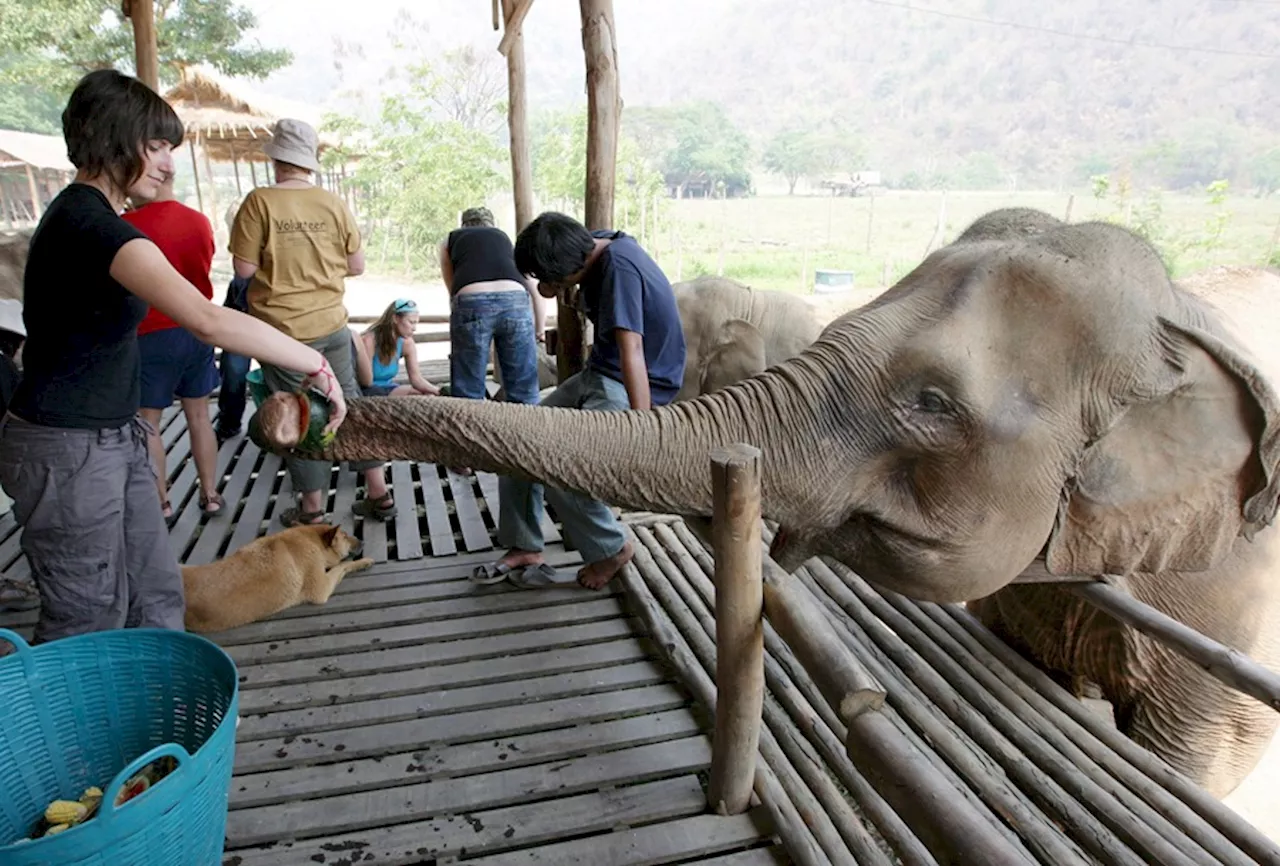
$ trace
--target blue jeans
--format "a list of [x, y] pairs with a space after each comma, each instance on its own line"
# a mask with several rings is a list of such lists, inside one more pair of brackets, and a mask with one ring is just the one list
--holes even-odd
[[[221, 355], [219, 366], [221, 377], [218, 402], [217, 434], [224, 439], [232, 437], [240, 431], [247, 401], [247, 377], [250, 367], [250, 358], [224, 351]], [[250, 279], [232, 278], [223, 305], [241, 312], [247, 312], [247, 301], [245, 297]]]
[[460, 294], [453, 299], [450, 321], [451, 346], [450, 363], [450, 396], [477, 400], [485, 398], [485, 376], [491, 343], [495, 344], [498, 364], [507, 401], [530, 404], [538, 403], [537, 353], [531, 301], [525, 292], [509, 291], [488, 293]]
[[[588, 564], [612, 557], [621, 550], [625, 542], [624, 532], [608, 505], [580, 493], [562, 490], [500, 476], [499, 543], [509, 549], [541, 551], [544, 546], [541, 524], [544, 494], [562, 522], [565, 536]], [[630, 409], [630, 402], [624, 385], [590, 367], [567, 379], [543, 401], [541, 405], [601, 411], [617, 411]]]

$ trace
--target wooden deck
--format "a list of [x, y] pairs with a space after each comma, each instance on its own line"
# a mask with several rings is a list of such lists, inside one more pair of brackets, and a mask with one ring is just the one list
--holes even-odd
[[[652, 515], [627, 515], [638, 554], [622, 579], [605, 591], [479, 587], [465, 579], [471, 567], [495, 556], [496, 478], [458, 476], [430, 464], [396, 463], [390, 473], [401, 515], [386, 525], [351, 518], [356, 478], [336, 469], [328, 512], [359, 535], [378, 565], [346, 579], [325, 607], [302, 606], [265, 621], [214, 636], [240, 668], [242, 693], [224, 866], [335, 864], [718, 864], [732, 866], [791, 862], [931, 865], [938, 861], [845, 756], [843, 726], [769, 625], [766, 629], [766, 698], [761, 760], [783, 785], [808, 799], [784, 804], [771, 797], [740, 817], [709, 815], [703, 785], [710, 758], [708, 695], [714, 678], [713, 563], [708, 549], [679, 521]], [[889, 691], [885, 716], [1030, 863], [1280, 863], [1280, 847], [1125, 738], [998, 641], [957, 606], [922, 604], [875, 590], [838, 564], [813, 560], [796, 574], [847, 643]], [[279, 526], [273, 516], [293, 499], [279, 459], [238, 438], [218, 453], [227, 515], [201, 520], [182, 417], [168, 412], [165, 423], [176, 513], [170, 536], [185, 562], [208, 562]], [[0, 565], [6, 578], [26, 577], [17, 528], [0, 517]], [[789, 810], [800, 817], [804, 837], [779, 839], [771, 815]], [[557, 540], [547, 549], [553, 565], [576, 569], [579, 557]], [[29, 634], [35, 613], [0, 614], [0, 625]], [[658, 599], [662, 617], [641, 616], [640, 596]], [[669, 660], [687, 661], [678, 677]]]

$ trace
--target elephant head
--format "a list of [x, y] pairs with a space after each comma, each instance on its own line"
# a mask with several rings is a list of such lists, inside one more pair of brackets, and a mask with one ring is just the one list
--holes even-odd
[[[763, 512], [782, 526], [775, 554], [790, 569], [817, 552], [837, 557], [874, 583], [926, 600], [961, 601], [985, 596], [1008, 583], [1042, 554], [1052, 573], [1124, 573], [1134, 570], [1202, 570], [1224, 555], [1236, 538], [1270, 524], [1277, 509], [1280, 411], [1272, 388], [1197, 300], [1173, 286], [1158, 255], [1141, 238], [1109, 224], [1065, 225], [1035, 211], [1033, 219], [999, 210], [979, 220], [955, 243], [936, 251], [882, 296], [836, 320], [799, 356], [712, 394], [646, 412], [592, 412], [447, 399], [381, 398], [351, 401], [349, 418], [322, 456], [331, 459], [419, 459], [500, 472], [578, 490], [618, 505], [705, 517], [713, 509], [708, 454], [716, 446], [745, 441], [762, 449]], [[272, 437], [276, 446], [291, 446], [297, 438], [284, 426]]]

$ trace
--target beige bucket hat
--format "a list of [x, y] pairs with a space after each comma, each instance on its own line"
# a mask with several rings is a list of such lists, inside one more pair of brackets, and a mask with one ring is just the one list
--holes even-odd
[[320, 167], [317, 157], [318, 137], [315, 129], [304, 121], [291, 118], [280, 118], [275, 124], [272, 140], [263, 146], [263, 152], [272, 159], [314, 171], [319, 173]]

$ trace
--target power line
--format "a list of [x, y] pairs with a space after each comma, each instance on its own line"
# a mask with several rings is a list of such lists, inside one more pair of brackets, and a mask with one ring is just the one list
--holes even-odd
[[[1076, 39], [1102, 42], [1127, 46], [1210, 53], [1221, 55], [1280, 60], [1280, 55], [1205, 47], [1148, 42], [1122, 38], [1081, 34], [1036, 25], [991, 19], [921, 7], [889, 0], [864, 0], [868, 3], [981, 24], [1010, 27]], [[1251, 2], [1248, 0], [1233, 0], [1233, 2]], [[1250, 0], [1258, 3], [1266, 2], [1266, 0]]]

